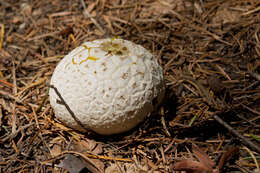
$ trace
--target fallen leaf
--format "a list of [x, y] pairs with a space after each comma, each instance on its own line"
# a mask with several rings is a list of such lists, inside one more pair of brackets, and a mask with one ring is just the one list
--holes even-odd
[[[82, 139], [82, 140], [74, 142], [73, 146], [74, 150], [81, 153], [86, 155], [86, 156], [91, 153], [92, 154], [97, 155], [103, 152], [103, 146], [95, 141], [93, 140], [86, 139]], [[100, 172], [104, 172], [104, 167], [105, 167], [103, 162], [97, 159], [89, 159], [86, 163], [87, 165], [85, 166], [89, 169], [93, 169], [93, 164], [95, 168], [96, 169]]]
[[148, 8], [144, 8], [140, 14], [143, 18], [146, 18], [152, 15], [165, 15], [170, 13], [171, 14], [173, 10], [177, 12], [184, 10], [186, 9], [184, 8], [191, 7], [192, 5], [192, 3], [188, 1], [178, 0], [161, 0], [159, 1], [155, 1], [151, 3], [150, 4]]
[[104, 164], [102, 165], [103, 167], [99, 167], [101, 166], [95, 163], [98, 163], [93, 160], [95, 159], [89, 159], [88, 157], [84, 157], [80, 155], [82, 154], [78, 155], [82, 157], [77, 157], [72, 154], [68, 154], [64, 159], [58, 166], [59, 167], [65, 169], [71, 173], [87, 172], [96, 173], [104, 173]]
[[54, 157], [59, 156], [57, 155], [61, 154], [62, 150], [62, 139], [59, 137], [55, 137], [57, 138], [52, 139], [49, 144], [51, 156]]
[[212, 170], [212, 168], [216, 166], [215, 162], [212, 161], [205, 152], [203, 152], [200, 148], [195, 145], [193, 145], [193, 149], [192, 150], [195, 156], [199, 161], [200, 162], [206, 166], [210, 169]]
[[239, 152], [239, 148], [237, 147], [231, 147], [227, 149], [228, 150], [224, 152], [221, 157], [218, 164], [219, 169], [221, 170], [226, 162], [228, 162], [233, 156]]
[[209, 172], [212, 172], [212, 169], [208, 168], [207, 166], [200, 162], [192, 160], [193, 159], [186, 159], [188, 160], [183, 160], [176, 163], [175, 163], [173, 167], [174, 171], [187, 171], [192, 172], [190, 171], [196, 172], [194, 171], [201, 172], [205, 171]]
[[[236, 22], [240, 20], [241, 16], [241, 12], [224, 7], [219, 7], [221, 8], [218, 8], [215, 15], [212, 19], [212, 23], [214, 24], [218, 24], [223, 23], [223, 24], [228, 23]], [[244, 6], [245, 10], [246, 9], [250, 8], [248, 6]]]
[[115, 163], [117, 164], [113, 163], [112, 163], [106, 168], [105, 173], [119, 173], [123, 172], [128, 173], [141, 173], [148, 172], [148, 167], [146, 166], [139, 165], [139, 164], [137, 165], [133, 163], [128, 163], [120, 162]]
[[66, 170], [70, 173], [78, 173], [82, 171], [85, 167], [85, 163], [79, 158], [73, 155], [69, 154], [69, 155], [65, 157], [63, 161], [59, 164], [58, 163], [58, 167], [60, 167]]
[[218, 173], [219, 171], [218, 166], [217, 168], [215, 162], [213, 162], [205, 152], [201, 150], [198, 146], [194, 145], [192, 150], [193, 152], [193, 153], [198, 160], [199, 161], [195, 161], [192, 159], [186, 159], [175, 163], [173, 167], [174, 171], [186, 171], [192, 173], [198, 172], [198, 173], [202, 172], [213, 173]]
[[81, 140], [75, 143], [75, 149], [79, 152], [86, 152], [86, 151], [90, 152], [94, 154], [99, 154], [103, 152], [103, 150], [102, 145], [97, 143], [96, 141], [87, 139], [83, 139], [85, 140]]

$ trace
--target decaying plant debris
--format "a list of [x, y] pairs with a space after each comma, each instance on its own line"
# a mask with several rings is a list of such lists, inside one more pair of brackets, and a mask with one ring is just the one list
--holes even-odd
[[[85, 165], [85, 169], [94, 172], [108, 172], [112, 170], [119, 172], [146, 172], [150, 171], [159, 172], [174, 172], [175, 164], [185, 160], [195, 160], [190, 162], [181, 162], [186, 164], [182, 170], [195, 171], [189, 168], [198, 163], [191, 153], [192, 146], [199, 146], [196, 157], [198, 159], [198, 151], [202, 150], [205, 158], [205, 153], [210, 157], [209, 161], [221, 166], [221, 171], [229, 172], [234, 171], [248, 172], [259, 171], [259, 149], [260, 96], [260, 2], [256, 0], [149, 0], [142, 1], [134, 0], [91, 0], [47, 0], [43, 1], [31, 0], [5, 0], [0, 2], [0, 143], [0, 172], [65, 172], [64, 162], [76, 156], [81, 161], [73, 160], [78, 165]], [[164, 70], [167, 89], [167, 98], [159, 111], [148, 120], [132, 131], [122, 135], [107, 137], [98, 136], [91, 134], [81, 134], [65, 127], [56, 120], [48, 99], [49, 81], [55, 67], [65, 54], [85, 41], [109, 36], [118, 36], [142, 45], [156, 55]], [[224, 124], [216, 120], [216, 116], [226, 123], [234, 131], [243, 136], [244, 140], [228, 130]]]

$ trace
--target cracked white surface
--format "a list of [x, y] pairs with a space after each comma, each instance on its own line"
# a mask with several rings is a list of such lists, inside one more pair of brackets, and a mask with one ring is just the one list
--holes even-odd
[[[129, 41], [118, 39], [101, 39], [90, 42], [87, 42], [75, 49], [62, 59], [56, 68], [51, 79], [51, 84], [55, 86], [61, 94], [66, 102], [75, 114], [82, 124], [91, 129], [97, 133], [105, 135], [120, 133], [129, 130], [134, 127], [153, 111], [157, 105], [161, 102], [164, 95], [164, 91], [163, 74], [162, 69], [155, 58], [144, 48]], [[50, 102], [55, 112], [55, 116], [64, 123], [72, 128], [82, 131], [84, 131], [75, 121], [63, 105], [57, 103], [58, 97], [53, 89], [50, 89]], [[152, 103], [158, 103], [155, 105]]]

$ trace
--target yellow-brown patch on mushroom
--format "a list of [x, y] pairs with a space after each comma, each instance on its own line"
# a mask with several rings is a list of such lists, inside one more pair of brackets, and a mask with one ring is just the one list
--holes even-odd
[[101, 43], [101, 48], [100, 46], [101, 50], [102, 50], [106, 52], [107, 52], [107, 54], [117, 55], [120, 56], [125, 55], [129, 55], [129, 51], [126, 46], [123, 45], [119, 43], [114, 43], [111, 41], [106, 41], [108, 42]]
[[77, 64], [75, 61], [75, 57], [73, 57], [72, 60], [72, 64]]
[[128, 73], [122, 73], [124, 74], [120, 77], [123, 79], [127, 79], [128, 75]]
[[137, 82], [133, 83], [132, 87], [135, 88], [137, 87], [137, 83], [135, 83]]

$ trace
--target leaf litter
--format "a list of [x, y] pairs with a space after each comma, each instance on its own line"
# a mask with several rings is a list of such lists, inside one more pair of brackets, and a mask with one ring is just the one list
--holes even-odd
[[[99, 0], [77, 0], [73, 1], [51, 0], [42, 1], [28, 0], [20, 1], [6, 0], [0, 2], [0, 143], [0, 172], [79, 172], [83, 170], [93, 172], [174, 172], [174, 166], [187, 172], [199, 170], [226, 172], [238, 171], [243, 172], [259, 172], [259, 123], [260, 101], [259, 64], [260, 60], [259, 39], [260, 17], [259, 10], [260, 3], [256, 0], [207, 0], [203, 1], [177, 0], [147, 0], [143, 1], [133, 0], [115, 0], [111, 1]], [[91, 133], [82, 134], [63, 125], [55, 117], [48, 100], [48, 94], [50, 78], [57, 63], [70, 51], [85, 41], [112, 36], [119, 36], [124, 39], [128, 39], [149, 49], [158, 59], [164, 70], [167, 93], [166, 99], [160, 110], [133, 130], [124, 134], [106, 137], [97, 136]], [[189, 149], [193, 150], [193, 155], [189, 153]], [[195, 144], [200, 148], [192, 148]]]

